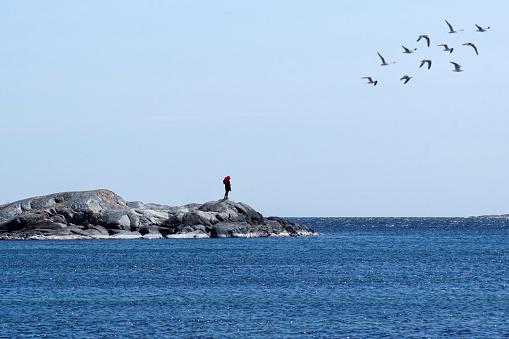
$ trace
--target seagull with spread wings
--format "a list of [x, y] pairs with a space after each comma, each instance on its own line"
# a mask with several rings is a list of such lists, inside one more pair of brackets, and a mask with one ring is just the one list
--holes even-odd
[[428, 65], [428, 69], [430, 69], [432, 63], [431, 60], [425, 59], [426, 60], [422, 60], [420, 65], [419, 68], [421, 68], [426, 62]]
[[451, 33], [457, 33], [459, 31], [464, 31], [462, 30], [455, 31], [450, 23], [446, 20], [444, 21], [446, 22], [448, 26], [450, 31], [448, 32]]
[[454, 48], [449, 48], [447, 44], [441, 44], [437, 46], [442, 46], [444, 47], [444, 51], [450, 51], [448, 52], [452, 53]]
[[428, 35], [420, 35], [418, 39], [417, 38], [417, 42], [419, 41], [423, 38], [427, 41], [427, 45], [429, 48], [430, 44], [430, 39]]
[[399, 80], [405, 80], [404, 83], [404, 84], [408, 83], [408, 81], [413, 77], [407, 76], [409, 75], [405, 75]]
[[466, 43], [462, 45], [467, 46], [471, 46], [475, 51], [478, 56], [478, 51], [476, 46], [472, 43], [468, 42], [470, 43]]
[[393, 62], [387, 63], [384, 58], [380, 55], [381, 54], [377, 52], [377, 53], [380, 58], [382, 62], [381, 66], [386, 66], [390, 64], [394, 64], [396, 62]]
[[455, 66], [455, 70], [454, 68], [453, 72], [461, 72], [464, 71], [460, 69], [461, 67], [462, 66], [454, 62], [449, 62], [451, 63]]
[[368, 79], [368, 83], [367, 81], [368, 84], [373, 84], [375, 87], [378, 81], [377, 80], [373, 81], [371, 77], [364, 77], [361, 79]]
[[409, 49], [404, 46], [402, 46], [404, 50], [404, 52], [402, 53], [410, 54], [417, 50], [416, 48], [412, 50]]
[[477, 29], [476, 31], [479, 32], [485, 32], [489, 29], [491, 28], [489, 27], [484, 28], [476, 24], [474, 25], [478, 28]]

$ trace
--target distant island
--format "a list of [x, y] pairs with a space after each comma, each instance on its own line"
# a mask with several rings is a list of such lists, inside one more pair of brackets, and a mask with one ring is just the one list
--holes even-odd
[[493, 215], [485, 215], [475, 216], [471, 216], [471, 218], [509, 218], [509, 214], [495, 214]]
[[84, 239], [132, 239], [139, 238], [150, 239], [173, 238], [217, 238], [307, 236], [315, 234], [314, 230], [303, 225], [278, 217], [264, 217], [245, 203], [228, 200], [209, 201], [203, 204], [192, 204], [176, 207], [150, 203], [128, 202], [113, 192], [105, 189], [87, 191], [65, 192], [30, 198], [0, 206], [0, 240], [61, 240]]

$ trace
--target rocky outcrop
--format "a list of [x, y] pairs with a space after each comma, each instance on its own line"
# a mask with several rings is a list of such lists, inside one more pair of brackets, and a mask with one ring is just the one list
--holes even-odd
[[89, 239], [130, 238], [206, 238], [249, 237], [294, 236], [314, 235], [313, 229], [278, 217], [270, 217], [266, 218], [246, 204], [229, 200], [212, 201], [202, 204], [190, 204], [178, 207], [155, 204], [145, 204], [141, 202], [126, 202], [123, 198], [108, 190], [95, 190], [91, 191], [65, 192], [41, 197], [35, 197], [0, 206], [0, 240]]

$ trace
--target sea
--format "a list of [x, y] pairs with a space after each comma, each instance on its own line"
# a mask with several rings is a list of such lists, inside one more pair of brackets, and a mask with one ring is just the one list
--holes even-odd
[[509, 338], [509, 218], [287, 218], [311, 227], [323, 235], [308, 237], [204, 239], [38, 241], [0, 241], [0, 338], [342, 338]]

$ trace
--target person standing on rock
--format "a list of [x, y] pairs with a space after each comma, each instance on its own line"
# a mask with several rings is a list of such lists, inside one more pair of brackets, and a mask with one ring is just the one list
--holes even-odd
[[223, 183], [225, 186], [225, 191], [224, 200], [228, 199], [228, 193], [231, 191], [230, 176], [228, 176], [223, 179]]

